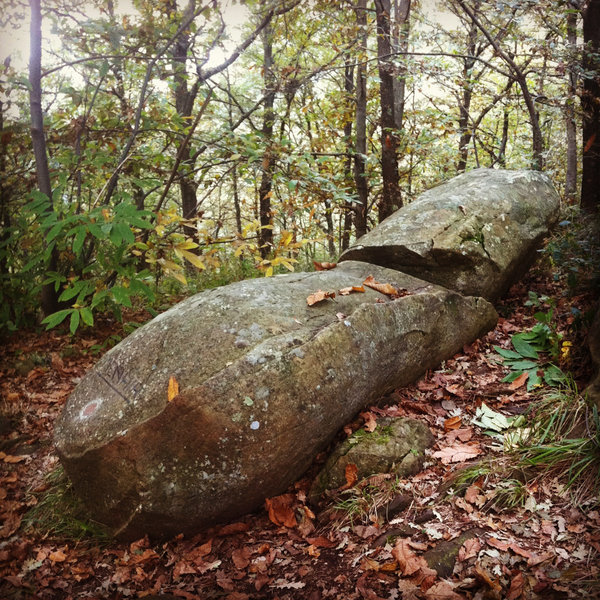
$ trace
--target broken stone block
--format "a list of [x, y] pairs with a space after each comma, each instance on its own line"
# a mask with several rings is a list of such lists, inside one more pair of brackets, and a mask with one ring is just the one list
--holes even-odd
[[536, 251], [558, 218], [560, 198], [547, 176], [539, 171], [478, 169], [459, 176], [426, 192], [413, 202], [401, 208], [360, 239], [340, 257], [340, 261], [357, 260], [398, 270], [454, 290], [469, 296], [481, 296], [492, 301], [498, 298], [526, 271], [536, 258]]

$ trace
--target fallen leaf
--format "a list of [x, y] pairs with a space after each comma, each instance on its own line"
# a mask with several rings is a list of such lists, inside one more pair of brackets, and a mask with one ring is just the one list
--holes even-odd
[[516, 554], [525, 558], [529, 559], [532, 557], [532, 553], [522, 548], [515, 543], [511, 543], [510, 545], [509, 543], [509, 548]]
[[49, 559], [53, 562], [63, 562], [66, 560], [66, 556], [64, 552], [62, 550], [58, 550], [54, 552], [51, 552], [48, 556]]
[[363, 284], [382, 293], [389, 296], [399, 296], [399, 291], [395, 287], [388, 283], [380, 283], [375, 280], [373, 276], [369, 275], [363, 282]]
[[338, 263], [328, 262], [323, 262], [313, 261], [314, 266], [317, 271], [330, 270], [336, 267]]
[[350, 463], [345, 466], [345, 475], [346, 483], [339, 490], [344, 490], [353, 487], [357, 483], [358, 479], [358, 468], [356, 464]]
[[473, 428], [468, 427], [466, 428], [461, 428], [456, 430], [452, 430], [448, 433], [447, 438], [448, 443], [452, 443], [456, 441], [456, 438], [462, 442], [467, 442], [471, 440], [473, 435]]
[[555, 556], [553, 552], [547, 552], [541, 555], [532, 554], [531, 558], [528, 559], [527, 563], [528, 567], [536, 566], [548, 560], [552, 560]]
[[169, 380], [168, 387], [168, 402], [171, 402], [179, 393], [179, 385], [177, 381], [174, 376], [171, 376]]
[[456, 462], [462, 462], [478, 456], [482, 451], [479, 446], [468, 444], [454, 443], [453, 445], [443, 448], [440, 450], [433, 453], [433, 456], [440, 459], [443, 464], [448, 464]]
[[312, 545], [316, 547], [327, 548], [331, 548], [336, 546], [338, 544], [335, 542], [333, 542], [327, 538], [322, 536], [318, 536], [320, 537], [308, 538], [307, 537], [307, 541]]
[[523, 386], [526, 382], [529, 376], [529, 372], [524, 372], [516, 378], [513, 382], [509, 384], [508, 388], [511, 390], [515, 390]]
[[237, 549], [233, 550], [232, 555], [232, 560], [234, 564], [237, 569], [244, 569], [248, 566], [250, 562], [249, 557], [250, 559], [251, 552], [248, 547], [244, 546], [244, 547]]
[[513, 578], [511, 582], [510, 588], [506, 597], [509, 600], [516, 600], [522, 596], [524, 585], [524, 578], [522, 572], [519, 571]]
[[364, 286], [349, 286], [351, 287], [346, 287], [339, 290], [339, 295], [344, 296], [348, 295], [352, 293], [362, 293], [366, 292]]
[[477, 537], [473, 537], [475, 538], [470, 538], [465, 541], [459, 550], [458, 559], [461, 562], [477, 556], [481, 548], [481, 543]]
[[297, 525], [293, 503], [295, 498], [293, 494], [282, 494], [282, 495], [266, 499], [265, 503], [270, 519], [274, 524], [291, 528], [295, 527]]
[[235, 522], [237, 523], [232, 523], [224, 526], [220, 528], [217, 535], [220, 537], [241, 533], [248, 531], [249, 527], [248, 523], [240, 522]]
[[447, 431], [460, 428], [461, 424], [462, 424], [462, 420], [460, 416], [454, 416], [444, 421], [444, 429]]
[[203, 562], [203, 558], [210, 554], [212, 549], [212, 538], [205, 543], [199, 546], [194, 548], [186, 553], [186, 559], [194, 563], [195, 564], [199, 564]]
[[364, 571], [379, 571], [381, 565], [376, 561], [367, 557], [363, 557], [360, 564], [360, 568]]
[[481, 490], [480, 490], [479, 486], [478, 486], [474, 484], [468, 487], [465, 493], [465, 500], [470, 503], [475, 503], [478, 497]]
[[306, 584], [303, 582], [291, 582], [281, 578], [276, 580], [270, 587], [281, 589], [300, 589], [304, 588]]
[[511, 420], [501, 413], [493, 410], [484, 403], [476, 409], [475, 419], [472, 420], [472, 423], [481, 427], [484, 429], [488, 429], [493, 431], [500, 432], [511, 427]]
[[419, 571], [422, 567], [427, 566], [425, 559], [416, 555], [410, 547], [409, 540], [401, 538], [397, 540], [395, 547], [392, 551], [392, 555], [398, 563], [400, 571], [404, 575], [411, 575]]
[[429, 600], [463, 600], [463, 596], [453, 591], [453, 585], [446, 581], [439, 581], [428, 589], [425, 594], [425, 598]]
[[209, 571], [217, 569], [221, 564], [223, 562], [220, 560], [216, 560], [214, 561], [209, 563], [205, 563], [198, 568], [198, 573], [203, 574]]
[[376, 416], [370, 411], [364, 411], [360, 416], [364, 419], [365, 423], [363, 429], [370, 433], [374, 432], [377, 426]]
[[0, 452], [0, 458], [3, 462], [12, 464], [21, 462], [29, 458], [25, 455], [16, 456], [14, 455], [8, 455], [3, 452]]
[[306, 300], [309, 307], [324, 300], [330, 298], [332, 299], [335, 298], [335, 292], [329, 291], [318, 290], [314, 293], [309, 295]]
[[488, 545], [492, 546], [493, 547], [502, 551], [507, 551], [509, 548], [509, 544], [492, 537], [490, 537], [487, 541]]

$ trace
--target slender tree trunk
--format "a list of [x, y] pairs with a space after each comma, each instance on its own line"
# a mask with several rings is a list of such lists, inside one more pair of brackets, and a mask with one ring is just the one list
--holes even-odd
[[271, 207], [272, 181], [274, 165], [273, 144], [275, 85], [273, 69], [273, 46], [272, 39], [273, 33], [270, 23], [263, 31], [263, 56], [264, 90], [265, 96], [262, 135], [265, 148], [262, 165], [262, 174], [259, 192], [259, 219], [261, 228], [258, 235], [260, 252], [263, 259], [269, 255], [273, 246], [272, 213]]
[[[352, 119], [346, 118], [344, 124], [344, 137], [347, 154], [344, 163], [345, 182], [350, 182], [352, 179], [352, 167], [353, 163], [352, 156], [353, 151], [352, 134]], [[349, 243], [351, 232], [353, 207], [351, 202], [345, 202], [342, 220], [342, 230], [340, 238], [340, 250], [343, 251], [349, 247]], [[344, 78], [344, 89], [348, 105], [353, 101], [352, 96], [354, 92], [354, 65], [348, 60], [345, 65]]]
[[367, 38], [367, 14], [366, 10], [367, 0], [358, 0], [356, 11], [356, 20], [361, 40], [360, 46], [361, 50], [357, 71], [356, 94], [356, 147], [354, 157], [354, 176], [357, 193], [357, 203], [354, 214], [355, 237], [359, 238], [367, 232], [368, 192], [368, 185], [366, 175], [367, 140], [366, 133], [367, 98], [367, 65], [366, 60]]
[[[6, 144], [0, 144], [0, 240], [4, 245], [9, 240], [10, 234], [9, 230], [11, 222], [9, 207], [9, 190], [6, 184]], [[0, 254], [0, 275], [8, 274], [8, 263], [7, 256], [4, 252]], [[0, 100], [0, 135], [4, 135], [4, 103]]]
[[583, 112], [583, 147], [581, 208], [588, 212], [598, 212], [600, 205], [600, 57], [600, 0], [588, 0], [583, 13], [583, 30], [584, 42], [583, 71], [591, 74], [584, 79], [583, 93], [581, 100]]
[[390, 17], [391, 6], [389, 0], [375, 0], [377, 27], [377, 45], [380, 86], [380, 98], [381, 116], [380, 120], [381, 136], [381, 163], [383, 190], [379, 206], [379, 218], [380, 222], [402, 206], [402, 201], [399, 186], [397, 147], [398, 143], [394, 113], [394, 82], [393, 67], [391, 62]]
[[[189, 87], [186, 66], [191, 41], [189, 31], [183, 29], [174, 43], [172, 53], [175, 87], [174, 92], [176, 111], [183, 122], [189, 125], [198, 91], [198, 81]], [[192, 157], [189, 143], [182, 149], [181, 141], [176, 147], [181, 158], [178, 173], [183, 218], [188, 221], [183, 226], [184, 234], [194, 242], [199, 243], [196, 222], [198, 208], [197, 203], [197, 185], [193, 173], [195, 161]], [[181, 19], [182, 23], [188, 21], [195, 12], [195, 0], [189, 0]], [[177, 8], [176, 2], [172, 3], [171, 12], [176, 12]], [[194, 251], [199, 254], [199, 248]]]
[[[577, 83], [576, 66], [573, 59], [570, 59], [568, 73], [568, 94], [566, 102], [565, 118], [566, 122], [567, 153], [567, 157], [565, 189], [565, 196], [567, 200], [572, 202], [575, 198], [577, 189], [577, 143], [576, 126], [575, 103]], [[577, 46], [577, 14], [571, 10], [567, 12], [567, 36], [569, 48], [569, 55], [574, 57]]]
[[[36, 168], [36, 173], [39, 190], [49, 198], [50, 204], [49, 210], [52, 211], [52, 193], [43, 120], [41, 78], [41, 52], [42, 34], [41, 30], [42, 20], [40, 0], [30, 0], [31, 17], [30, 30], [30, 62], [29, 67], [31, 132]], [[47, 316], [58, 310], [58, 293], [53, 283], [43, 285], [41, 293], [41, 307], [43, 315]], [[56, 271], [58, 266], [58, 252], [54, 243], [53, 244], [47, 268], [48, 271]]]
[[[472, 70], [475, 64], [476, 45], [477, 37], [477, 27], [472, 20], [468, 32], [467, 57], [463, 59], [462, 84], [462, 95], [459, 110], [458, 128], [460, 133], [459, 145], [458, 149], [459, 153], [459, 158], [456, 167], [457, 172], [461, 173], [465, 171], [468, 157], [468, 151], [472, 135], [472, 130], [470, 126], [470, 108], [472, 99], [473, 91]], [[476, 11], [479, 7], [479, 4], [477, 4]]]
[[509, 126], [509, 113], [506, 107], [503, 114], [503, 125], [502, 136], [498, 153], [498, 163], [502, 168], [506, 168], [506, 148], [508, 140]]
[[406, 60], [406, 53], [408, 50], [408, 44], [410, 29], [410, 18], [411, 0], [394, 0], [394, 32], [392, 45], [396, 54], [403, 56], [401, 64], [402, 64], [393, 80], [394, 96], [394, 117], [396, 130], [401, 131], [403, 128], [403, 122], [405, 99], [405, 92], [407, 71]]
[[538, 170], [543, 170], [544, 166], [544, 145], [542, 132], [540, 127], [539, 118], [535, 102], [528, 85], [526, 73], [514, 61], [510, 54], [504, 51], [500, 46], [497, 39], [493, 37], [472, 9], [464, 0], [456, 0], [457, 4], [468, 15], [483, 34], [494, 49], [496, 54], [501, 57], [510, 70], [514, 81], [518, 84], [521, 89], [523, 99], [527, 108], [532, 132], [532, 161], [531, 168]]

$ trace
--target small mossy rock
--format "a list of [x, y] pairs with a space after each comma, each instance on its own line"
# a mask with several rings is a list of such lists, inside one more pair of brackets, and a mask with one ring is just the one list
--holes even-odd
[[457, 177], [424, 193], [413, 202], [395, 212], [370, 232], [363, 236], [340, 257], [340, 261], [358, 260], [399, 270], [468, 295], [481, 296], [490, 300], [496, 300], [522, 275], [535, 259], [537, 249], [558, 218], [560, 199], [547, 176], [537, 171], [517, 171], [486, 169], [478, 169]]
[[468, 540], [477, 537], [482, 536], [485, 532], [480, 528], [473, 528], [464, 532], [452, 540], [442, 541], [423, 555], [429, 567], [435, 570], [440, 578], [448, 578], [452, 575], [461, 546]]
[[329, 457], [325, 465], [315, 480], [310, 493], [311, 501], [316, 502], [318, 498], [325, 490], [339, 488], [346, 483], [345, 474], [347, 465], [356, 465], [359, 480], [374, 474], [385, 473], [392, 473], [402, 477], [417, 473], [422, 467], [425, 449], [429, 448], [435, 441], [427, 425], [414, 419], [398, 418], [394, 419], [384, 418], [378, 420], [376, 429], [371, 433], [362, 429], [355, 432], [340, 444]]
[[[493, 307], [482, 298], [469, 298], [396, 271], [349, 260], [331, 271], [293, 274], [239, 282], [190, 297], [144, 325], [104, 355], [71, 394], [55, 427], [55, 442], [62, 464], [93, 518], [111, 527], [122, 539], [136, 539], [146, 534], [155, 538], [194, 533], [207, 526], [233, 519], [262, 505], [265, 498], [280, 494], [306, 470], [318, 452], [329, 444], [338, 430], [361, 410], [395, 387], [407, 384], [493, 327], [498, 317]], [[307, 297], [319, 290], [333, 291], [360, 285], [369, 276], [406, 291], [394, 300], [372, 289], [307, 306]]]

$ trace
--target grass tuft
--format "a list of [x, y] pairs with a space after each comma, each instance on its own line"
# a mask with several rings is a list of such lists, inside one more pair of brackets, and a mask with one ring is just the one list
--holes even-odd
[[50, 537], [68, 541], [77, 541], [90, 537], [100, 544], [105, 544], [111, 541], [111, 536], [107, 527], [90, 519], [81, 502], [73, 492], [72, 485], [65, 473], [63, 468], [59, 465], [46, 476], [46, 488], [39, 493], [33, 495], [35, 504], [26, 514], [23, 520], [25, 529], [42, 537]]

